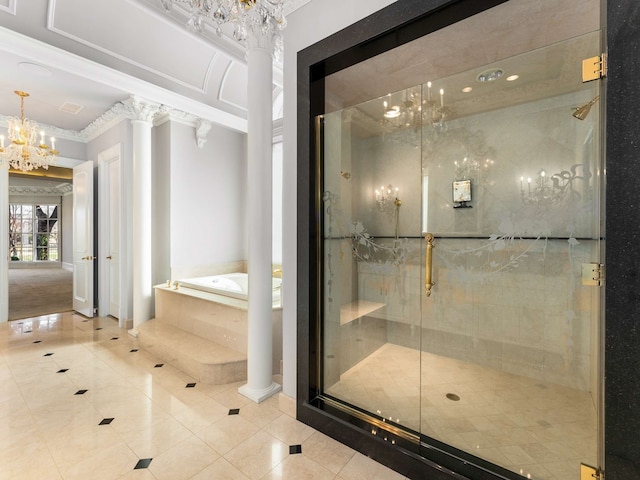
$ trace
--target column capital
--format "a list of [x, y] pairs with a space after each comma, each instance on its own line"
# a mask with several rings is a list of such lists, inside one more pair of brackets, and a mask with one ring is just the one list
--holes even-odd
[[136, 96], [131, 95], [127, 100], [122, 102], [123, 110], [127, 116], [132, 121], [139, 121], [152, 124], [155, 116], [160, 113], [163, 107], [162, 105], [146, 101]]
[[273, 55], [274, 49], [274, 33], [270, 30], [265, 31], [258, 25], [251, 25], [247, 30], [246, 42], [247, 50], [247, 56], [250, 50], [268, 50], [271, 55]]

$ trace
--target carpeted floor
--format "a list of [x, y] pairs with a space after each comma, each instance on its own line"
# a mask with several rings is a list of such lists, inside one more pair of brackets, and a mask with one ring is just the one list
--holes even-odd
[[73, 310], [72, 301], [72, 290], [73, 276], [72, 272], [59, 268], [22, 268], [20, 269], [9, 269], [9, 320], [13, 320]]

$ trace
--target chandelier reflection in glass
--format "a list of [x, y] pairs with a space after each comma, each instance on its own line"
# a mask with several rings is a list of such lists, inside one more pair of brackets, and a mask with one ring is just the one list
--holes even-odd
[[199, 33], [203, 33], [207, 23], [212, 25], [218, 35], [222, 36], [222, 29], [225, 24], [230, 24], [234, 25], [233, 37], [241, 43], [246, 42], [250, 32], [273, 36], [275, 53], [279, 55], [282, 50], [282, 42], [281, 31], [286, 25], [286, 20], [283, 11], [285, 0], [159, 0], [166, 12], [170, 12], [175, 4], [185, 5], [190, 11], [190, 17], [187, 23], [187, 27]]
[[8, 143], [5, 147], [5, 136], [0, 134], [0, 161], [7, 164], [14, 169], [22, 171], [28, 171], [40, 168], [47, 169], [55, 160], [59, 152], [55, 148], [55, 139], [51, 136], [51, 147], [45, 143], [45, 133], [41, 130], [36, 122], [26, 119], [24, 113], [24, 99], [30, 95], [22, 91], [14, 91], [21, 99], [21, 114], [20, 118], [13, 117], [8, 119]]
[[439, 101], [434, 100], [432, 96], [432, 83], [427, 81], [427, 93], [423, 108], [423, 122], [427, 125], [434, 127], [436, 130], [441, 132], [446, 131], [447, 127], [446, 120], [451, 117], [451, 110], [445, 105], [444, 98], [444, 89], [439, 89]]
[[539, 206], [556, 204], [565, 195], [565, 189], [559, 185], [560, 176], [558, 174], [554, 175], [550, 178], [544, 169], [540, 169], [537, 177], [533, 180], [529, 176], [526, 180], [526, 190], [525, 187], [525, 178], [520, 176], [520, 189], [522, 202], [526, 205], [534, 205]]

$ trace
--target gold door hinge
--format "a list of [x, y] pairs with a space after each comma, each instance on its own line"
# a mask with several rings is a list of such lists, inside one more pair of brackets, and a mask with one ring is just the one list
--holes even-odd
[[584, 59], [582, 63], [582, 81], [584, 83], [602, 78], [607, 75], [607, 54], [603, 53], [602, 55]]
[[604, 473], [602, 469], [590, 466], [585, 464], [581, 464], [580, 469], [580, 480], [605, 480]]
[[603, 286], [605, 279], [605, 268], [603, 264], [593, 263], [583, 263], [582, 266], [582, 285], [589, 286]]

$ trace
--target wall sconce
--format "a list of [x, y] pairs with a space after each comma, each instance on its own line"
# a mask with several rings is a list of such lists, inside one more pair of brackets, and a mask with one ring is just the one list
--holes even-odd
[[387, 187], [381, 186], [379, 190], [375, 190], [375, 195], [376, 205], [379, 211], [383, 212], [387, 211], [393, 207], [399, 208], [403, 202], [398, 198], [399, 192], [399, 188], [393, 187], [390, 183]]

